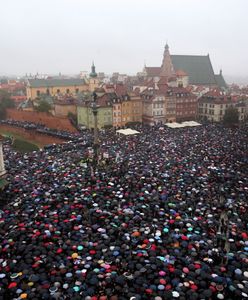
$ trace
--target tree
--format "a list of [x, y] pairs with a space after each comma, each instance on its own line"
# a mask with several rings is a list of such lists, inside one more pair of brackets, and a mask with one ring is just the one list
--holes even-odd
[[11, 108], [15, 107], [15, 105], [14, 101], [10, 98], [10, 94], [6, 91], [4, 90], [0, 90], [0, 119], [4, 119], [6, 116], [6, 110], [7, 108]]
[[41, 100], [36, 108], [37, 111], [40, 112], [49, 112], [51, 110], [51, 106], [47, 101], [43, 100]]
[[223, 123], [227, 125], [233, 125], [238, 123], [239, 121], [239, 116], [238, 109], [234, 107], [231, 106], [226, 109], [225, 114], [223, 118]]

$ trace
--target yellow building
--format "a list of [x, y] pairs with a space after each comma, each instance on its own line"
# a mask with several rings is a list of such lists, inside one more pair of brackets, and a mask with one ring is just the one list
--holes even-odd
[[125, 95], [124, 97], [123, 95], [122, 104], [122, 126], [125, 126], [127, 122], [132, 122], [132, 103], [131, 103], [129, 95]]
[[142, 120], [143, 108], [143, 103], [142, 98], [138, 95], [134, 93], [132, 93], [130, 94], [131, 110], [131, 117], [130, 115], [131, 122], [140, 122], [141, 124]]
[[113, 127], [120, 127], [124, 126], [128, 123], [138, 122], [142, 123], [142, 112], [143, 110], [142, 105], [142, 101], [141, 97], [131, 93], [130, 95], [123, 96], [123, 99], [117, 98], [113, 101]]
[[72, 95], [77, 94], [81, 92], [87, 91], [89, 89], [89, 85], [86, 83], [84, 79], [78, 79], [74, 78], [76, 79], [29, 79], [27, 85], [26, 89], [27, 99], [29, 99], [33, 100], [42, 95], [55, 96], [61, 94], [66, 95]]
[[120, 99], [117, 98], [113, 100], [113, 127], [121, 127], [122, 125], [122, 104]]

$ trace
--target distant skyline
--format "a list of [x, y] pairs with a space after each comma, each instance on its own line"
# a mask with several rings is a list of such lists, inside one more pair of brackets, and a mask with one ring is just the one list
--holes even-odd
[[248, 1], [242, 0], [127, 0], [12, 0], [5, 1], [0, 0], [1, 5], [0, 32], [1, 45], [0, 50], [0, 75], [25, 75], [25, 73], [66, 74], [77, 74], [81, 71], [89, 71], [93, 60], [96, 66], [96, 71], [108, 74], [115, 72], [134, 74], [142, 70], [145, 62], [147, 66], [161, 66], [162, 58], [165, 44], [168, 42], [171, 54], [200, 55], [205, 55], [209, 54], [215, 74], [222, 68], [224, 76], [248, 77], [248, 39], [244, 30], [248, 28]]

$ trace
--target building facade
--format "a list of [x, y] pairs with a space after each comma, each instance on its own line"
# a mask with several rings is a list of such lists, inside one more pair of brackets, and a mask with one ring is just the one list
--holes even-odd
[[113, 110], [113, 127], [122, 127], [122, 104], [121, 99], [120, 99], [116, 97], [116, 99], [114, 99], [112, 104]]
[[81, 92], [87, 91], [89, 88], [88, 84], [86, 83], [84, 79], [29, 79], [27, 83], [26, 89], [27, 99], [35, 100], [35, 99], [40, 97], [42, 95], [52, 96], [63, 95], [75, 95]]
[[176, 104], [176, 121], [179, 122], [196, 120], [198, 112], [198, 106], [197, 97], [191, 93], [186, 89], [182, 87], [178, 87], [174, 88], [169, 89], [172, 93], [172, 97], [174, 97]]
[[239, 117], [239, 121], [244, 121], [247, 116], [247, 107], [245, 101], [234, 101], [231, 96], [227, 95], [222, 91], [218, 89], [215, 89], [210, 91], [204, 95], [199, 99], [198, 106], [198, 115], [200, 120], [207, 120], [213, 122], [222, 122], [226, 111], [229, 107], [236, 107], [238, 111]]
[[70, 98], [67, 99], [57, 100], [54, 101], [54, 115], [60, 117], [67, 117], [69, 113], [76, 115], [77, 111], [76, 104], [76, 99]]
[[[105, 94], [97, 98], [97, 125], [99, 129], [102, 128], [106, 127], [113, 126], [113, 112], [112, 104], [107, 94]], [[92, 112], [92, 101], [88, 100], [89, 101], [84, 101], [77, 106], [77, 115], [78, 125], [85, 126], [86, 128], [93, 129], [94, 127], [94, 116]]]
[[143, 107], [143, 115], [142, 117], [143, 123], [152, 126], [158, 124], [164, 124], [166, 119], [165, 118], [166, 112], [165, 97], [165, 93], [161, 91], [154, 88], [150, 87], [142, 93]]

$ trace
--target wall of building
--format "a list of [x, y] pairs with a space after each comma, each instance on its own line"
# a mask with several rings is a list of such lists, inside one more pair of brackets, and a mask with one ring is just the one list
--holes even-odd
[[99, 82], [98, 78], [90, 78], [89, 81], [89, 91], [93, 92], [93, 91], [99, 87]]
[[189, 77], [187, 76], [181, 76], [177, 77], [177, 86], [181, 86], [186, 87], [189, 85]]
[[72, 86], [63, 86], [45, 87], [40, 87], [36, 88], [27, 86], [26, 91], [28, 100], [29, 99], [30, 99], [34, 100], [37, 96], [38, 90], [40, 94], [47, 94], [47, 90], [48, 91], [51, 96], [55, 96], [58, 92], [62, 94], [67, 94], [69, 89], [69, 94], [75, 94], [77, 91], [78, 89], [78, 92], [83, 92], [88, 90], [90, 86], [86, 85], [74, 85]]
[[125, 126], [125, 124], [132, 121], [131, 119], [132, 111], [132, 105], [130, 101], [131, 100], [123, 100], [122, 105], [122, 126]]
[[142, 99], [139, 97], [131, 97], [132, 111], [132, 122], [142, 122], [143, 105]]
[[176, 97], [176, 121], [180, 122], [181, 121], [187, 121], [196, 120], [197, 116], [198, 108], [197, 99], [194, 97]]
[[[225, 114], [226, 110], [228, 107], [234, 105], [235, 107], [235, 104], [229, 103], [216, 103], [200, 102], [198, 106], [198, 111], [200, 120], [201, 119], [206, 119], [210, 121], [216, 122], [220, 122], [222, 121]], [[247, 113], [246, 111], [246, 107], [245, 106], [243, 107], [237, 107], [239, 115], [239, 119], [240, 121], [244, 120], [245, 117]]]
[[165, 121], [166, 123], [171, 122], [175, 122], [176, 120], [176, 98], [174, 97], [165, 97]]
[[117, 102], [119, 103], [113, 103], [113, 126], [116, 127], [121, 127], [122, 125], [122, 106], [121, 102]]
[[63, 130], [76, 133], [77, 131], [75, 127], [74, 128], [68, 118], [56, 117], [53, 116], [46, 113], [39, 112], [19, 111], [15, 109], [7, 109], [7, 118], [19, 121], [26, 121], [34, 123], [40, 123], [45, 125], [46, 127], [59, 130]]
[[69, 104], [71, 105], [63, 104], [59, 104], [55, 103], [54, 106], [54, 110], [55, 116], [62, 117], [67, 117], [69, 112], [70, 113], [76, 114], [77, 111], [76, 106], [75, 104]]
[[88, 107], [82, 106], [78, 106], [77, 109], [77, 117], [78, 125], [83, 125], [87, 127], [88, 129], [89, 125], [89, 121], [88, 117], [89, 117], [88, 111]]
[[[77, 114], [78, 124], [86, 126], [88, 128], [94, 128], [94, 117], [92, 111], [93, 110], [89, 107], [78, 106], [77, 110]], [[102, 128], [105, 126], [112, 126], [113, 124], [113, 118], [112, 107], [99, 107], [98, 109], [97, 118], [97, 122], [98, 128]]]
[[148, 100], [144, 100], [143, 105], [143, 109], [142, 122], [147, 125], [154, 125], [153, 114], [153, 105], [152, 101], [147, 99]]

